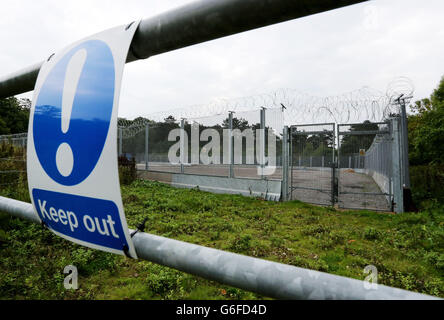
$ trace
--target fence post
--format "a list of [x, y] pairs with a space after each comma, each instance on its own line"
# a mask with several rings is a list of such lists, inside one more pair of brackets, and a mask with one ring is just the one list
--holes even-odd
[[264, 175], [265, 157], [265, 114], [266, 108], [262, 107], [260, 111], [260, 159], [261, 175], [261, 179], [264, 179]]
[[338, 161], [334, 158], [336, 157], [335, 152], [336, 136], [336, 125], [334, 124], [332, 124], [332, 155], [332, 162], [335, 163]]
[[180, 129], [180, 172], [183, 173], [184, 173], [184, 168], [185, 156], [185, 131], [184, 127], [185, 123], [185, 119], [183, 117], [181, 120], [180, 127], [181, 131]]
[[229, 162], [230, 160], [229, 169], [229, 178], [234, 178], [234, 167], [233, 169], [234, 163], [234, 146], [233, 127], [233, 111], [230, 111], [229, 114], [229, 142], [228, 146], [229, 144], [228, 150], [229, 148]]
[[289, 134], [289, 155], [288, 157], [289, 161], [287, 165], [288, 169], [287, 174], [288, 177], [289, 175], [288, 182], [288, 187], [287, 187], [289, 191], [288, 193], [287, 200], [293, 200], [292, 196], [293, 176], [293, 160], [294, 162], [293, 155], [293, 129], [291, 125], [288, 130]]
[[118, 153], [119, 151], [119, 156], [123, 155], [122, 154], [122, 148], [123, 128], [121, 127], [118, 128], [119, 134], [119, 148]]
[[145, 170], [148, 170], [149, 168], [149, 123], [146, 123], [145, 130]]
[[408, 127], [406, 109], [406, 103], [404, 98], [398, 100], [399, 101], [401, 112], [401, 141], [400, 139], [401, 145], [402, 167], [402, 184], [406, 189], [410, 189], [409, 165], [408, 154]]
[[400, 124], [400, 118], [391, 118], [391, 122], [392, 160], [392, 167], [393, 189], [393, 195], [395, 204], [394, 208], [396, 213], [400, 213], [404, 212], [403, 190], [402, 183], [401, 158], [401, 148], [400, 141], [401, 143]]
[[288, 126], [284, 126], [283, 133], [282, 157], [283, 176], [282, 177], [282, 201], [287, 201], [288, 199]]
[[336, 182], [336, 166], [335, 162], [332, 162], [331, 167], [331, 175], [332, 179], [331, 180], [331, 204], [333, 208], [336, 202], [337, 185]]

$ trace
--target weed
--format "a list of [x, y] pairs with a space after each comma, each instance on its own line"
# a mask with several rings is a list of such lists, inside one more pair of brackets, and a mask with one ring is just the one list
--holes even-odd
[[[234, 195], [213, 194], [196, 190], [178, 189], [156, 182], [137, 180], [128, 185], [122, 185], [122, 194], [128, 225], [132, 229], [147, 217], [146, 232], [202, 245], [249, 255], [311, 269], [364, 280], [363, 268], [370, 263], [378, 268], [379, 283], [438, 296], [444, 297], [444, 211], [441, 204], [432, 203], [421, 212], [390, 215], [366, 211], [340, 211], [310, 205], [295, 201], [280, 203], [270, 202]], [[85, 248], [62, 239], [38, 225], [0, 213], [0, 299], [259, 299], [259, 295], [226, 286], [146, 261], [133, 261], [120, 256]], [[63, 268], [69, 264], [75, 264], [79, 271], [79, 290], [68, 291], [63, 288]], [[10, 197], [29, 202], [29, 195], [25, 181], [20, 185], [0, 189], [0, 195]]]
[[251, 247], [251, 239], [252, 239], [251, 235], [247, 234], [246, 235], [238, 236], [236, 236], [234, 240], [231, 244], [230, 249], [231, 249], [236, 252], [241, 253], [247, 252]]
[[363, 238], [367, 240], [376, 240], [381, 238], [382, 234], [380, 231], [375, 228], [371, 227], [366, 227], [363, 234]]

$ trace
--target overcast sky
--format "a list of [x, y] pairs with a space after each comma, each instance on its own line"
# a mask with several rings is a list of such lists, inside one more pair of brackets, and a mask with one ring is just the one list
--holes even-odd
[[[395, 77], [402, 76], [410, 77], [415, 86], [415, 98], [422, 98], [430, 95], [444, 73], [444, 0], [373, 0], [368, 2], [243, 33], [178, 50], [128, 64], [125, 69], [119, 115], [130, 119], [137, 116], [197, 104], [204, 104], [218, 98], [233, 98], [270, 92], [282, 88], [290, 88], [317, 96], [334, 96], [366, 86], [385, 91], [388, 83]], [[28, 0], [2, 0], [2, 9], [0, 15], [0, 76], [10, 73], [39, 61], [75, 41], [94, 33], [141, 18], [145, 18], [189, 2], [189, 0], [135, 0], [127, 1], [105, 0], [74, 1]], [[19, 96], [32, 98], [31, 93]]]

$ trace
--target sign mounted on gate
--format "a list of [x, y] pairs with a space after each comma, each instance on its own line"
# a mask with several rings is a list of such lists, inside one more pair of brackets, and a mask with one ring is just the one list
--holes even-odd
[[35, 86], [28, 131], [27, 167], [29, 190], [33, 206], [42, 223], [58, 235], [76, 243], [89, 247], [119, 254], [125, 254], [133, 258], [137, 257], [127, 226], [121, 198], [117, 158], [117, 121], [121, 82], [129, 47], [139, 23], [133, 23], [105, 31], [75, 43], [49, 58], [41, 67]]

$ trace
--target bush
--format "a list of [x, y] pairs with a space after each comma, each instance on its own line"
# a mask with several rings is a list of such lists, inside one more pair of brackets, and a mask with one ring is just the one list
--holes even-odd
[[366, 227], [363, 235], [364, 239], [369, 240], [375, 240], [380, 239], [382, 235], [381, 232], [374, 228], [370, 227]]
[[240, 253], [247, 252], [251, 247], [251, 242], [252, 238], [251, 235], [247, 234], [242, 236], [237, 236], [231, 244], [230, 249], [231, 249], [236, 252]]
[[424, 206], [423, 202], [432, 200], [434, 199], [441, 203], [444, 203], [444, 188], [442, 187], [444, 184], [444, 165], [423, 165], [421, 166], [410, 166], [410, 172], [411, 186], [413, 198], [416, 204], [421, 207], [425, 207]]
[[444, 255], [443, 253], [433, 252], [434, 251], [430, 252], [425, 255], [425, 259], [438, 270], [444, 271]]

